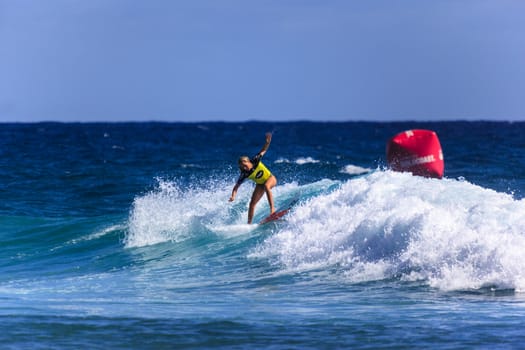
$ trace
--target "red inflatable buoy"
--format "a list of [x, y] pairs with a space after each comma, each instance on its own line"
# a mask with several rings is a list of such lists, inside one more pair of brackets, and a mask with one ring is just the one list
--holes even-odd
[[444, 171], [444, 162], [442, 150], [437, 134], [433, 131], [429, 130], [414, 129], [416, 130], [410, 130], [397, 134], [388, 141], [386, 151], [387, 162], [394, 171], [406, 172], [410, 172], [415, 175], [436, 178], [442, 178]]

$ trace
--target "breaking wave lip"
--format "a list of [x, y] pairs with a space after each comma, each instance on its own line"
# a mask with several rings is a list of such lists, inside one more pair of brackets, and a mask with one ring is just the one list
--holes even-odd
[[128, 228], [125, 224], [113, 224], [96, 231], [88, 235], [77, 238], [72, 239], [66, 242], [65, 244], [52, 249], [53, 250], [57, 250], [66, 246], [71, 245], [75, 245], [80, 243], [98, 239], [115, 232], [124, 231]]
[[[228, 199], [231, 193], [230, 186], [222, 183], [209, 183], [204, 187], [191, 187], [179, 185], [176, 181], [157, 179], [158, 183], [157, 187], [148, 193], [135, 197], [128, 219], [128, 227], [124, 245], [129, 248], [146, 246], [166, 242], [179, 243], [202, 235], [209, 234], [226, 238], [252, 234], [258, 225], [246, 225], [248, 203], [251, 195], [250, 190], [239, 191], [235, 202], [229, 204]], [[277, 207], [285, 200], [290, 197], [299, 189], [298, 185], [293, 183], [276, 186], [273, 191]], [[257, 207], [254, 222], [257, 222], [269, 213], [269, 207], [266, 200], [261, 200]]]
[[220, 210], [218, 206], [213, 206], [219, 195], [225, 198], [227, 194], [224, 190], [220, 193], [211, 193], [190, 188], [185, 191], [175, 182], [157, 179], [158, 185], [156, 189], [144, 195], [135, 198], [128, 220], [128, 232], [124, 241], [126, 247], [140, 247], [169, 241], [178, 242], [188, 239], [191, 235], [194, 226], [198, 223], [197, 219], [207, 213]]
[[479, 290], [487, 287], [525, 292], [525, 200], [516, 200], [510, 195], [488, 189], [463, 181], [448, 179], [430, 179], [389, 171], [378, 171], [359, 178], [349, 180], [330, 193], [322, 193], [305, 201], [292, 211], [282, 228], [275, 234], [267, 238], [250, 252], [249, 257], [268, 259], [286, 271], [303, 271], [338, 267], [349, 281], [356, 282], [394, 278], [399, 278], [406, 281], [423, 281], [432, 287], [447, 291], [464, 290]]

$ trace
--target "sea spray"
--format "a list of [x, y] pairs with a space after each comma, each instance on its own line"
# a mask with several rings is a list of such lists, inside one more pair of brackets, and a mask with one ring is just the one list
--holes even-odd
[[218, 218], [229, 218], [228, 212], [229, 207], [223, 203], [227, 203], [228, 193], [224, 186], [216, 185], [208, 185], [211, 189], [194, 186], [183, 186], [176, 182], [157, 178], [158, 185], [155, 189], [144, 195], [136, 197], [133, 203], [129, 219], [129, 231], [125, 241], [126, 247], [134, 247], [155, 244], [168, 241], [179, 242], [189, 238], [199, 233], [198, 226]]
[[[138, 247], [156, 244], [163, 242], [180, 242], [204, 234], [215, 234], [223, 236], [235, 236], [253, 231], [256, 226], [246, 225], [248, 205], [253, 187], [252, 183], [243, 184], [234, 203], [228, 201], [233, 185], [221, 183], [212, 180], [192, 186], [184, 186], [173, 180], [167, 180], [158, 178], [156, 188], [144, 195], [136, 196], [128, 220], [128, 233], [125, 239], [126, 247]], [[297, 183], [291, 183], [277, 186], [273, 190], [276, 207], [297, 195], [298, 187]], [[255, 218], [256, 222], [269, 214], [269, 206], [264, 196], [257, 205]]]
[[444, 290], [470, 290], [490, 285], [496, 288], [523, 290], [525, 286], [525, 261], [519, 257], [525, 249], [525, 201], [515, 199], [510, 195], [483, 188], [465, 181], [428, 179], [389, 171], [379, 171], [370, 175], [347, 181], [333, 192], [312, 197], [291, 213], [281, 230], [252, 251], [251, 256], [271, 259], [285, 269], [295, 271], [337, 268], [345, 273], [349, 281], [366, 281], [398, 277], [405, 280], [424, 280], [432, 286]]

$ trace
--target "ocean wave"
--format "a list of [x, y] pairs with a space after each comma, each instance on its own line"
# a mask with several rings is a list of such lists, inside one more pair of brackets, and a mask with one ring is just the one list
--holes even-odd
[[[446, 179], [430, 179], [389, 171], [378, 171], [344, 182], [327, 179], [305, 185], [287, 184], [277, 186], [273, 192], [278, 204], [297, 197], [299, 202], [283, 221], [267, 226], [246, 225], [246, 214], [251, 191], [247, 188], [239, 191], [238, 197], [234, 203], [227, 203], [231, 188], [225, 184], [215, 184], [197, 188], [186, 188], [173, 181], [160, 180], [155, 190], [135, 198], [128, 220], [128, 230], [125, 241], [126, 248], [142, 247], [164, 242], [181, 243], [205, 237], [212, 237], [207, 244], [225, 244], [221, 251], [236, 249], [226, 253], [244, 255], [252, 259], [264, 259], [277, 266], [279, 273], [292, 273], [315, 270], [339, 271], [347, 282], [361, 282], [397, 278], [406, 281], [421, 281], [441, 290], [473, 290], [487, 288], [525, 290], [525, 261], [522, 257], [525, 246], [525, 200], [517, 200], [511, 195], [480, 187], [464, 180]], [[264, 197], [257, 207], [255, 220], [262, 219], [269, 209]], [[219, 240], [236, 240], [227, 244]], [[197, 249], [204, 249], [200, 241]], [[243, 242], [252, 242], [247, 247]]]
[[439, 180], [416, 177], [409, 174], [386, 171], [379, 171], [369, 175], [348, 181], [330, 193], [316, 195], [293, 210], [283, 227], [275, 234], [269, 237], [251, 252], [250, 257], [269, 259], [288, 271], [302, 271], [339, 267], [349, 281], [356, 282], [396, 278], [412, 281], [421, 280], [436, 288], [443, 290], [470, 290], [493, 286], [503, 289], [525, 290], [525, 261], [522, 256], [525, 249], [525, 201], [463, 181], [448, 179]]
[[[141, 247], [166, 242], [178, 243], [207, 234], [229, 237], [247, 234], [253, 231], [257, 225], [246, 225], [248, 204], [252, 191], [249, 186], [244, 186], [239, 190], [235, 202], [229, 203], [232, 185], [210, 181], [206, 186], [189, 188], [174, 181], [158, 179], [158, 185], [153, 191], [135, 198], [128, 220], [128, 232], [124, 242], [127, 247]], [[284, 200], [290, 198], [299, 185], [292, 183], [277, 186], [273, 191], [277, 207]], [[257, 207], [254, 222], [258, 221], [269, 214], [269, 207], [266, 199], [262, 198]]]
[[65, 243], [65, 245], [72, 245], [77, 244], [84, 241], [89, 241], [98, 239], [112, 233], [117, 232], [124, 231], [127, 227], [126, 225], [122, 224], [113, 224], [115, 225], [110, 225], [94, 232], [85, 236], [73, 239]]
[[158, 188], [144, 195], [136, 197], [134, 201], [128, 222], [128, 233], [125, 239], [125, 246], [130, 247], [137, 247], [155, 244], [168, 241], [179, 242], [189, 238], [195, 230], [195, 225], [198, 218], [220, 209], [215, 203], [219, 196], [227, 199], [227, 194], [224, 190], [213, 193], [209, 191], [201, 191], [190, 188], [186, 188], [174, 182], [159, 179]]

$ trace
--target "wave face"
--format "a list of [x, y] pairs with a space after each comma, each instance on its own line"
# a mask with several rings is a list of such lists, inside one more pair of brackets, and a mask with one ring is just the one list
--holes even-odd
[[[128, 233], [125, 240], [126, 247], [141, 247], [166, 242], [179, 243], [207, 235], [211, 237], [256, 236], [261, 242], [255, 247], [250, 247], [247, 257], [267, 260], [279, 268], [280, 273], [295, 273], [313, 270], [338, 271], [342, 279], [353, 282], [371, 281], [397, 278], [407, 281], [422, 281], [441, 290], [475, 290], [489, 286], [494, 288], [524, 290], [525, 261], [521, 262], [519, 258], [525, 247], [525, 201], [515, 199], [511, 195], [484, 188], [465, 181], [449, 179], [439, 180], [414, 177], [409, 174], [386, 171], [376, 171], [371, 174], [345, 181], [324, 180], [304, 185], [290, 184], [277, 187], [274, 192], [280, 203], [299, 197], [299, 202], [285, 220], [271, 227], [244, 225], [248, 191], [239, 203], [231, 206], [223, 205], [228, 193], [224, 186], [213, 186], [219, 190], [205, 188], [184, 190], [175, 183], [160, 180], [158, 187], [153, 191], [135, 199], [128, 221]], [[255, 220], [262, 218], [268, 210], [267, 204], [263, 199]], [[240, 255], [244, 254], [242, 247], [232, 246]]]

